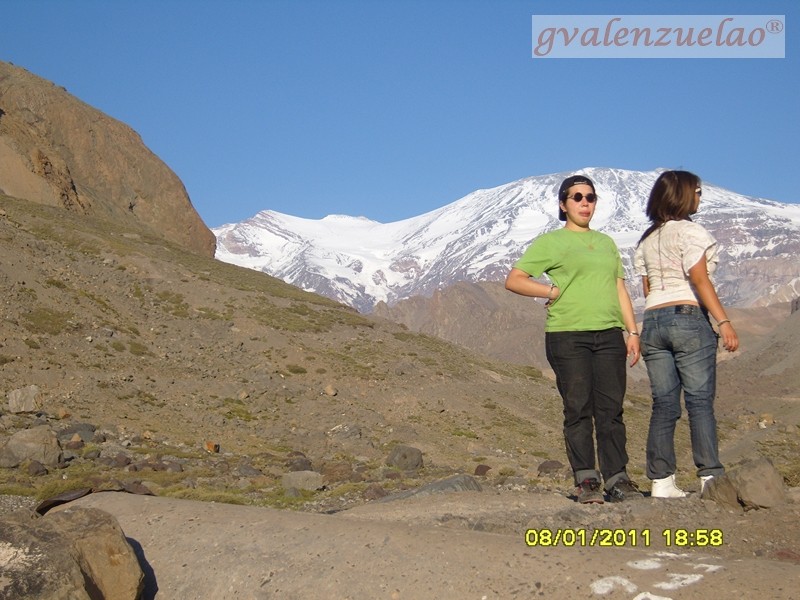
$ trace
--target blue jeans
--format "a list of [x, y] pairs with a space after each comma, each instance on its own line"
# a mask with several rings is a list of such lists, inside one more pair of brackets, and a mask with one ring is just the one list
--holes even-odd
[[664, 478], [676, 473], [674, 438], [676, 424], [681, 415], [680, 399], [682, 390], [689, 419], [693, 457], [698, 476], [719, 476], [725, 472], [719, 459], [716, 420], [713, 407], [716, 385], [716, 357], [718, 338], [705, 313], [699, 306], [679, 305], [645, 310], [641, 339], [642, 353], [650, 380], [653, 402], [647, 445], [647, 475], [651, 480]]
[[[623, 419], [623, 402], [626, 386], [626, 348], [620, 328], [600, 331], [548, 332], [545, 337], [547, 359], [554, 371], [559, 392], [563, 400], [564, 412], [564, 433], [568, 458], [577, 484], [588, 478], [600, 479], [601, 472], [607, 491], [620, 479], [628, 479], [625, 469], [628, 461], [626, 450], [626, 431]], [[594, 435], [595, 431], [597, 440], [597, 457], [599, 461], [600, 473], [596, 469]]]

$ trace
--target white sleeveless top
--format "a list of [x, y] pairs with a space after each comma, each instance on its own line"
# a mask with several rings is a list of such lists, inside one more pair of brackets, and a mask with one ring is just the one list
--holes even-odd
[[654, 306], [683, 300], [699, 302], [690, 284], [689, 271], [705, 253], [709, 276], [713, 274], [718, 262], [718, 254], [716, 241], [704, 227], [691, 221], [682, 220], [667, 222], [647, 237], [637, 248], [634, 255], [634, 271], [637, 275], [649, 277], [649, 292], [645, 304], [645, 310]]

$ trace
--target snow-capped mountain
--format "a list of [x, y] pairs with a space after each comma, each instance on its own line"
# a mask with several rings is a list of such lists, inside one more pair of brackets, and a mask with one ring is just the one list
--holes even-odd
[[[441, 208], [407, 220], [384, 224], [361, 217], [332, 215], [319, 220], [304, 219], [266, 210], [245, 221], [213, 229], [217, 239], [217, 259], [261, 271], [299, 287], [340, 301], [368, 313], [379, 301], [390, 303], [413, 296], [426, 295], [459, 281], [502, 281], [509, 269], [535, 236], [563, 225], [557, 218], [557, 190], [562, 180], [572, 172], [530, 177], [487, 190], [479, 190]], [[741, 195], [704, 182], [701, 208], [695, 220], [708, 228], [721, 245], [721, 261], [715, 277], [724, 304], [750, 306], [790, 300], [800, 295], [800, 206]], [[594, 182], [599, 199], [591, 227], [610, 235], [619, 246], [629, 278], [629, 288], [636, 304], [641, 304], [641, 287], [632, 275], [631, 260], [636, 243], [648, 223], [643, 210], [651, 187], [661, 170], [643, 172], [606, 168], [587, 168], [573, 172], [588, 175]]]

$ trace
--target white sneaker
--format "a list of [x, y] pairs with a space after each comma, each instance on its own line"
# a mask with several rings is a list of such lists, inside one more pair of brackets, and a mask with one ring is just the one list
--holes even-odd
[[675, 475], [674, 474], [665, 478], [652, 480], [651, 497], [656, 498], [682, 498], [687, 496], [687, 493], [679, 488], [675, 483]]
[[701, 495], [704, 491], [709, 481], [715, 477], [713, 476], [701, 476], [700, 479], [700, 493]]

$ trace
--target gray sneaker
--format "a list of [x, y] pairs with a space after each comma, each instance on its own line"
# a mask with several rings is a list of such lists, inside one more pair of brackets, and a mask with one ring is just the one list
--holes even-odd
[[583, 504], [596, 503], [604, 503], [604, 497], [602, 493], [599, 481], [593, 478], [589, 478], [582, 481], [576, 488], [575, 493], [578, 502]]
[[621, 502], [633, 500], [643, 499], [644, 496], [635, 483], [626, 479], [621, 479], [614, 484], [607, 492], [609, 497], [610, 502]]

